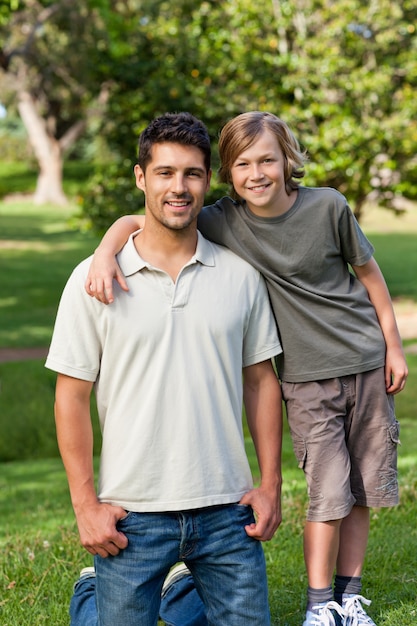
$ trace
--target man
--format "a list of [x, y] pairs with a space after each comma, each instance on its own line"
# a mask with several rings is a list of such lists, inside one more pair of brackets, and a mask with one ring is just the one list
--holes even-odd
[[[58, 372], [55, 409], [58, 441], [68, 480], [82, 545], [95, 557], [97, 614], [90, 623], [156, 626], [162, 586], [169, 569], [180, 560], [191, 570], [210, 625], [265, 626], [270, 623], [264, 558], [260, 541], [271, 539], [280, 522], [280, 455], [282, 422], [280, 389], [270, 359], [281, 351], [264, 284], [258, 272], [230, 252], [205, 240], [197, 231], [197, 218], [210, 182], [210, 142], [205, 125], [189, 114], [165, 114], [152, 122], [139, 139], [139, 161], [135, 168], [136, 186], [145, 193], [146, 226], [130, 239], [117, 258], [129, 283], [129, 293], [118, 289], [113, 305], [106, 308], [83, 291], [90, 259], [77, 266], [63, 293], [46, 366]], [[90, 397], [94, 386], [103, 436], [98, 491], [94, 486]], [[241, 420], [243, 393], [248, 423], [258, 457], [261, 480], [259, 488], [253, 488], [249, 465], [245, 454]]]

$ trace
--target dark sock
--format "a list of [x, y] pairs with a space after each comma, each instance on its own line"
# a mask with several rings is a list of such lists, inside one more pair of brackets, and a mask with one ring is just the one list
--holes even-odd
[[321, 589], [315, 589], [308, 586], [307, 593], [307, 610], [312, 610], [312, 607], [320, 603], [325, 603], [333, 600], [333, 596], [332, 587], [331, 586]]
[[335, 577], [334, 592], [334, 598], [341, 606], [343, 594], [349, 594], [360, 595], [362, 588], [361, 577], [352, 577], [336, 575]]

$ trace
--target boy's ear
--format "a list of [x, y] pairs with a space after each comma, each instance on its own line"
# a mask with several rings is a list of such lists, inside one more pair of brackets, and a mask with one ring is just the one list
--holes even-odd
[[136, 185], [140, 190], [145, 191], [145, 175], [141, 167], [137, 164], [134, 167], [134, 171], [136, 183]]

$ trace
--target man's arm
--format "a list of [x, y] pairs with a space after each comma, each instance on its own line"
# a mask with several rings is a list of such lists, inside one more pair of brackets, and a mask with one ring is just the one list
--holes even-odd
[[366, 288], [370, 299], [375, 309], [384, 337], [386, 345], [385, 380], [387, 393], [394, 394], [399, 392], [404, 388], [408, 372], [407, 365], [402, 346], [402, 342], [398, 329], [390, 296], [385, 280], [379, 267], [375, 259], [371, 258], [365, 265], [352, 267], [357, 277]]
[[259, 540], [264, 541], [271, 539], [281, 522], [281, 486], [282, 482], [281, 467], [282, 433], [282, 400], [280, 386], [270, 360], [244, 368], [243, 372], [244, 384], [244, 400], [248, 425], [255, 446], [261, 477], [260, 486], [250, 491], [242, 497], [240, 504], [251, 504], [256, 516], [256, 523], [246, 527], [247, 534]]
[[95, 252], [85, 284], [85, 288], [88, 294], [96, 298], [105, 304], [109, 304], [114, 301], [113, 292], [113, 279], [115, 279], [123, 290], [128, 291], [128, 287], [123, 274], [115, 258], [116, 255], [121, 249], [129, 238], [130, 234], [143, 227], [145, 219], [145, 215], [126, 215], [115, 221], [107, 231]]
[[94, 485], [93, 454], [93, 435], [90, 412], [90, 397], [93, 383], [58, 374], [56, 389], [55, 416], [58, 443], [68, 480], [72, 502], [77, 521], [81, 542], [88, 552], [104, 557], [118, 554], [119, 550], [127, 546], [126, 536], [116, 530], [116, 522], [127, 514], [124, 509], [99, 502]]

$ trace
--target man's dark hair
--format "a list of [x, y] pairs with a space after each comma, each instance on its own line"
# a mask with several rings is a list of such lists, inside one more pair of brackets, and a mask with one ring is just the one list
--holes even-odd
[[176, 143], [187, 146], [195, 146], [203, 153], [206, 170], [209, 171], [211, 166], [211, 148], [209, 135], [206, 126], [198, 119], [191, 114], [186, 112], [178, 113], [166, 113], [154, 119], [144, 131], [140, 134], [139, 141], [138, 164], [144, 172], [152, 157], [152, 148], [154, 144], [161, 143]]

